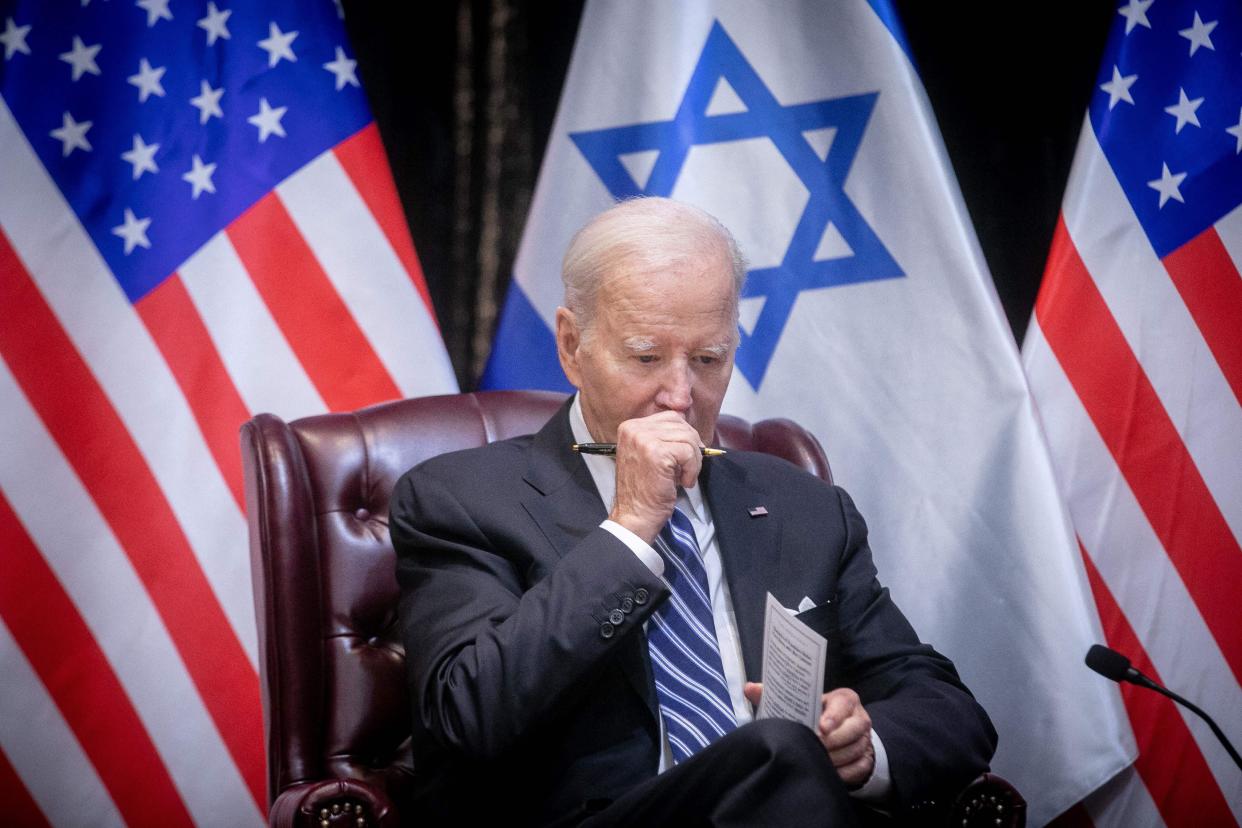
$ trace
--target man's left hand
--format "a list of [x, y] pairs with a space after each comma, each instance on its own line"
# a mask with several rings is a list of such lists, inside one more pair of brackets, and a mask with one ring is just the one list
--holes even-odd
[[[850, 788], [859, 788], [870, 779], [875, 767], [875, 754], [871, 739], [871, 721], [856, 692], [848, 688], [839, 688], [822, 695], [822, 712], [817, 725], [817, 733], [841, 779]], [[757, 709], [762, 692], [762, 683], [747, 682], [744, 688], [744, 695]]]
[[823, 711], [818, 722], [818, 733], [838, 773], [847, 786], [852, 788], [861, 787], [870, 777], [875, 767], [875, 755], [871, 737], [871, 721], [856, 692], [848, 688], [839, 688], [823, 695]]

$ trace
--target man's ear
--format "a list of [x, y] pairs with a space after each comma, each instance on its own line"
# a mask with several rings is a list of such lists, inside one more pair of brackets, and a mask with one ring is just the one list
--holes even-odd
[[556, 337], [558, 356], [562, 368], [570, 383], [577, 388], [581, 388], [578, 352], [581, 342], [581, 333], [575, 316], [572, 311], [562, 306], [557, 308], [556, 315]]

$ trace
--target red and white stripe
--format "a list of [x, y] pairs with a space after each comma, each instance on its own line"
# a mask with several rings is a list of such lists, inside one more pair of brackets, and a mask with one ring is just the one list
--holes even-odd
[[131, 305], [0, 99], [0, 443], [0, 797], [34, 824], [262, 824], [266, 800], [256, 638], [236, 430], [252, 414], [268, 410], [290, 418], [395, 399], [456, 389], [374, 124], [298, 171], [209, 242], [164, 283]]
[[[1237, 607], [1242, 574], [1242, 286], [1236, 263], [1242, 252], [1242, 210], [1234, 210], [1213, 228], [1161, 260], [1149, 244], [1088, 122], [1083, 129], [1035, 314], [1023, 349], [1026, 369], [1085, 560], [1107, 643], [1127, 654], [1140, 669], [1210, 711], [1227, 734], [1242, 735], [1242, 616]], [[1088, 816], [1098, 825], [1235, 825], [1242, 821], [1242, 777], [1203, 721], [1162, 697], [1128, 684], [1120, 690], [1140, 753], [1133, 767], [1086, 802]]]

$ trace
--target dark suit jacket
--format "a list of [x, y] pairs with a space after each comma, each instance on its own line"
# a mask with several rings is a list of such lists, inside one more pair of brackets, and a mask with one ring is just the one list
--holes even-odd
[[[657, 773], [658, 708], [641, 625], [669, 591], [617, 538], [598, 526], [607, 515], [586, 466], [572, 451], [567, 404], [538, 434], [434, 458], [405, 474], [394, 490], [389, 517], [401, 588], [400, 607], [412, 699], [418, 806], [443, 819], [501, 818], [508, 824], [536, 823], [563, 816], [592, 800], [610, 799]], [[818, 605], [801, 616], [831, 642], [825, 688], [848, 686], [857, 691], [886, 747], [898, 807], [957, 790], [987, 767], [996, 735], [986, 714], [960, 682], [951, 663], [919, 639], [876, 578], [863, 521], [846, 493], [779, 459], [745, 451], [705, 462], [700, 482], [715, 523], [749, 680], [759, 680], [765, 592], [792, 608], [807, 595]], [[610, 613], [633, 603], [621, 624], [611, 625]], [[748, 508], [765, 505], [768, 516], [750, 517]]]

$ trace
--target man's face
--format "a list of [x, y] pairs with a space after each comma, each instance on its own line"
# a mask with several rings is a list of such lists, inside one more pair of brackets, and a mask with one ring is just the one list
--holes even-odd
[[568, 379], [579, 389], [585, 420], [595, 441], [615, 442], [619, 423], [670, 409], [681, 414], [707, 444], [712, 439], [719, 410], [730, 378], [737, 341], [735, 302], [730, 264], [722, 253], [705, 257], [706, 261], [686, 264], [658, 272], [630, 272], [623, 268], [600, 285], [592, 328], [585, 333], [572, 313], [563, 307], [557, 310], [558, 351]]

